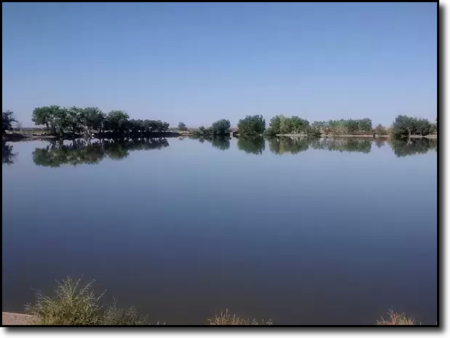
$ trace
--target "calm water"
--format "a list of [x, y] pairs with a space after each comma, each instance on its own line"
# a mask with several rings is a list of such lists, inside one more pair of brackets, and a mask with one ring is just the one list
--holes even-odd
[[437, 320], [437, 152], [435, 142], [405, 144], [353, 139], [308, 141], [304, 140], [201, 140], [172, 138], [165, 140], [139, 141], [122, 145], [106, 142], [87, 145], [67, 142], [63, 145], [40, 141], [12, 143], [3, 146], [2, 187], [3, 261], [2, 311], [23, 311], [25, 304], [33, 300], [33, 288], [48, 292], [54, 288], [54, 279], [83, 275], [87, 281], [95, 277], [97, 290], [107, 289], [106, 300], [117, 298], [119, 307], [134, 305], [140, 312], [149, 314], [151, 322], [164, 321], [168, 324], [202, 324], [216, 312], [227, 309], [244, 317], [271, 318], [275, 324], [372, 324], [390, 309], [412, 315], [424, 324], [435, 324]]

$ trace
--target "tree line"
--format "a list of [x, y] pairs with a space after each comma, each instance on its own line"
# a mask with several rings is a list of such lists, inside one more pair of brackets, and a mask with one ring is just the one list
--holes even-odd
[[169, 127], [169, 123], [158, 120], [151, 120], [131, 119], [127, 113], [121, 110], [113, 110], [106, 114], [98, 108], [94, 107], [81, 108], [77, 107], [66, 108], [55, 105], [52, 106], [38, 107], [33, 110], [32, 117], [32, 121], [38, 126], [45, 126], [52, 134], [61, 136], [67, 133], [73, 135], [86, 134], [93, 135], [95, 132], [101, 135], [112, 134], [119, 136], [123, 136], [166, 132]]
[[[373, 128], [371, 118], [357, 119], [346, 119], [323, 121], [315, 121], [311, 123], [307, 120], [297, 116], [287, 117], [283, 115], [277, 115], [272, 118], [267, 129], [265, 118], [261, 115], [249, 115], [239, 120], [237, 127], [239, 135], [252, 137], [266, 135], [271, 136], [283, 134], [302, 134], [312, 137], [318, 137], [322, 135], [368, 135], [372, 134], [385, 135], [390, 133], [395, 137], [410, 137], [414, 135], [425, 136], [437, 132], [437, 122], [432, 124], [429, 120], [402, 115], [396, 117], [390, 130], [380, 124]], [[169, 123], [160, 120], [138, 119], [131, 119], [127, 113], [121, 110], [113, 110], [107, 114], [95, 107], [80, 108], [76, 107], [68, 108], [53, 105], [35, 108], [32, 114], [32, 121], [38, 126], [43, 126], [54, 135], [70, 134], [74, 136], [82, 134], [105, 136], [139, 136], [143, 134], [162, 133], [169, 131]], [[215, 122], [209, 127], [201, 127], [197, 129], [191, 129], [192, 133], [201, 136], [223, 136], [229, 134], [231, 130], [231, 122], [225, 118]], [[3, 136], [7, 130], [12, 130], [12, 124], [17, 121], [10, 110], [2, 113]], [[181, 121], [178, 126], [178, 131], [186, 131], [190, 129]]]

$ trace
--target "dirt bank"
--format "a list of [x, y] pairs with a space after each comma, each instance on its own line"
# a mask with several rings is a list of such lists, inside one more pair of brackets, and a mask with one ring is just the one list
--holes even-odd
[[19, 325], [19, 326], [26, 325], [32, 325], [35, 321], [35, 317], [30, 315], [14, 313], [4, 312], [2, 312], [2, 325], [12, 326]]

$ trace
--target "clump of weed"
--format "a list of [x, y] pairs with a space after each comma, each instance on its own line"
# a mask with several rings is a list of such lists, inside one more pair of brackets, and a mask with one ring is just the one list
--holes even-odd
[[107, 307], [105, 311], [100, 303], [100, 301], [105, 292], [97, 297], [92, 290], [92, 285], [95, 280], [85, 285], [81, 285], [81, 278], [75, 280], [68, 277], [62, 281], [57, 281], [57, 287], [52, 297], [45, 295], [39, 291], [36, 292], [36, 299], [34, 304], [28, 304], [26, 307], [26, 312], [36, 317], [38, 325], [65, 325], [69, 326], [76, 325], [150, 325], [145, 317], [140, 316], [135, 308], [131, 307], [126, 309], [121, 309], [117, 307], [117, 303], [115, 300], [113, 306]]
[[270, 320], [266, 321], [262, 320], [259, 322], [255, 319], [251, 320], [238, 317], [235, 314], [231, 315], [226, 308], [226, 312], [221, 312], [218, 316], [217, 314], [212, 318], [208, 319], [208, 324], [211, 325], [235, 325], [239, 326], [256, 325], [273, 325], [272, 321]]
[[35, 304], [30, 304], [25, 307], [28, 313], [37, 317], [39, 324], [44, 325], [100, 325], [102, 315], [101, 308], [99, 301], [103, 294], [98, 297], [96, 297], [91, 287], [94, 281], [89, 283], [84, 286], [80, 286], [81, 278], [76, 280], [68, 277], [62, 281], [57, 281], [58, 284], [53, 297], [46, 296], [39, 291], [36, 292], [36, 300]]
[[417, 325], [417, 324], [414, 318], [408, 317], [403, 313], [399, 314], [400, 313], [395, 313], [392, 309], [388, 311], [389, 318], [385, 320], [382, 316], [381, 318], [382, 319], [377, 321], [377, 325]]

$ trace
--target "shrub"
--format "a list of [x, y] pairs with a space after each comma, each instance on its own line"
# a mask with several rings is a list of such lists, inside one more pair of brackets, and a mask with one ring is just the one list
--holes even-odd
[[382, 319], [377, 321], [377, 325], [417, 325], [415, 319], [413, 318], [408, 317], [403, 313], [400, 314], [398, 313], [393, 312], [393, 310], [389, 310], [388, 313], [389, 317], [387, 320], [382, 317], [380, 318]]
[[218, 315], [216, 315], [212, 318], [208, 319], [208, 324], [211, 325], [235, 325], [239, 326], [246, 325], [273, 325], [272, 321], [270, 320], [266, 321], [262, 320], [259, 322], [255, 319], [254, 318], [251, 322], [250, 319], [246, 319], [238, 317], [234, 314], [232, 315], [228, 312], [228, 308], [224, 313], [222, 312]]
[[33, 305], [27, 305], [26, 309], [28, 313], [37, 317], [40, 325], [99, 325], [101, 321], [101, 308], [99, 301], [103, 294], [96, 298], [91, 288], [94, 281], [82, 287], [80, 285], [81, 279], [75, 280], [68, 277], [61, 282], [57, 281], [58, 285], [53, 298], [44, 295], [38, 290], [36, 294], [36, 303]]
[[102, 325], [149, 325], [148, 320], [147, 322], [147, 317], [143, 317], [139, 315], [137, 311], [134, 307], [130, 307], [126, 309], [117, 308], [117, 303], [115, 300], [113, 306], [109, 307], [105, 312], [101, 322]]

